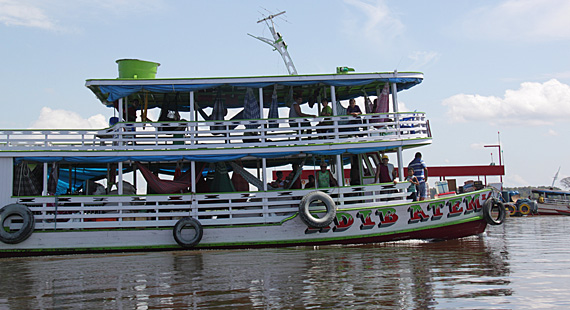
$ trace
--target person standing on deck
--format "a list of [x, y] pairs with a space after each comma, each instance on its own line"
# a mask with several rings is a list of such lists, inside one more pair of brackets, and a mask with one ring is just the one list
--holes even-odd
[[418, 195], [420, 201], [427, 199], [427, 191], [426, 184], [428, 177], [428, 169], [426, 163], [422, 159], [422, 155], [420, 152], [416, 152], [414, 160], [409, 163], [408, 167], [413, 169], [414, 175], [417, 179], [419, 183], [418, 188]]
[[[311, 123], [307, 120], [293, 120], [293, 118], [305, 117], [309, 117], [314, 118], [315, 116], [314, 115], [306, 114], [301, 111], [300, 105], [302, 104], [303, 100], [302, 96], [301, 95], [297, 95], [294, 100], [294, 101], [291, 106], [289, 113], [289, 121], [290, 127], [299, 127], [297, 126], [306, 127], [310, 127]], [[311, 129], [306, 129], [306, 134], [310, 134], [312, 133]], [[302, 129], [301, 132], [302, 134]]]
[[296, 179], [293, 181], [300, 168], [298, 163], [292, 163], [292, 171], [287, 177], [285, 181], [285, 187], [289, 189], [301, 189], [301, 178], [299, 174]]
[[376, 171], [374, 183], [384, 183], [393, 182], [396, 177], [396, 171], [394, 168], [393, 164], [389, 163], [389, 159], [388, 155], [383, 154], [385, 155], [382, 155], [382, 160]]
[[317, 171], [317, 180], [318, 188], [322, 188], [333, 187], [338, 186], [338, 183], [336, 179], [332, 176], [331, 172], [327, 169], [327, 165], [326, 161], [322, 160], [320, 164], [320, 166], [321, 170]]

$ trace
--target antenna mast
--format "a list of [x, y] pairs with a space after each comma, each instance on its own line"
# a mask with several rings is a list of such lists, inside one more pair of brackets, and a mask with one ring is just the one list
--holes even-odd
[[554, 187], [555, 182], [558, 177], [560, 170], [561, 167], [560, 166], [557, 172], [553, 178], [553, 181], [551, 187]]
[[[273, 19], [274, 18], [285, 13], [287, 11], [282, 11], [282, 12], [275, 14], [269, 16], [256, 22], [258, 23], [265, 22], [272, 34], [274, 40], [269, 39], [262, 37], [258, 37], [247, 33], [251, 36], [261, 41], [270, 45], [276, 49], [279, 52], [283, 59], [290, 75], [297, 75], [297, 71], [289, 54], [287, 50], [287, 46], [284, 41], [281, 35], [277, 32], [275, 30]], [[271, 21], [270, 25], [268, 21]]]

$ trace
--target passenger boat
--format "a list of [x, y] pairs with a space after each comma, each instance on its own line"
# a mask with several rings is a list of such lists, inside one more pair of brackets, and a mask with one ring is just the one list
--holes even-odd
[[[415, 72], [387, 72], [245, 77], [156, 79], [144, 78], [92, 79], [85, 84], [107, 108], [118, 111], [110, 127], [98, 130], [0, 130], [0, 202], [1, 208], [0, 252], [2, 256], [97, 252], [268, 247], [363, 243], [410, 239], [452, 239], [483, 233], [488, 224], [501, 224], [506, 211], [488, 189], [415, 203], [406, 197], [409, 183], [403, 181], [403, 150], [429, 145], [433, 141], [425, 112], [398, 112], [397, 94], [422, 82], [423, 74]], [[321, 161], [327, 163], [339, 185], [311, 189], [271, 188], [267, 171], [295, 164], [301, 168], [290, 179], [294, 183], [302, 170], [315, 170]], [[335, 116], [291, 119], [275, 116], [275, 110], [290, 100], [293, 92], [310, 103], [322, 97], [330, 98]], [[379, 100], [387, 102], [391, 93], [394, 111], [383, 113], [366, 113], [357, 118], [347, 115], [339, 101], [362, 97], [369, 103], [369, 96], [377, 95]], [[377, 184], [373, 178], [382, 154], [396, 154], [400, 182]], [[161, 109], [164, 118], [156, 122], [144, 118], [150, 109]], [[242, 111], [232, 119], [216, 118], [216, 112], [223, 116], [226, 109]], [[128, 120], [129, 109], [139, 111], [142, 121]], [[345, 167], [351, 171], [350, 183], [342, 176]], [[178, 114], [189, 119], [167, 119]], [[301, 122], [308, 122], [309, 127], [300, 127]], [[206, 115], [210, 107], [214, 113]]]
[[[483, 233], [487, 224], [500, 225], [505, 217], [505, 208], [489, 189], [418, 202], [408, 199], [409, 182], [404, 182], [403, 150], [429, 145], [433, 141], [425, 112], [399, 112], [397, 94], [423, 82], [423, 73], [413, 72], [355, 73], [351, 68], [339, 67], [334, 74], [297, 75], [283, 39], [268, 22], [281, 13], [264, 18], [275, 40], [256, 37], [280, 52], [291, 75], [279, 76], [156, 79], [157, 63], [131, 59], [119, 59], [119, 79], [88, 79], [86, 85], [102, 104], [114, 111], [108, 128], [97, 130], [0, 130], [0, 222], [0, 256], [161, 250], [239, 248], [367, 243], [409, 239], [453, 239]], [[278, 109], [286, 110], [295, 95], [298, 103], [320, 103], [324, 97], [332, 106], [332, 115], [313, 117], [280, 117]], [[399, 182], [374, 183], [382, 154], [397, 154]], [[348, 115], [341, 101], [363, 98], [366, 113], [358, 116]], [[269, 182], [268, 171], [294, 167], [285, 186]], [[299, 178], [303, 170], [313, 170], [316, 178], [325, 177], [313, 188], [301, 188]], [[154, 109], [162, 111], [158, 120], [151, 120], [148, 113]], [[344, 169], [350, 169], [350, 181], [344, 178]], [[370, 96], [377, 96], [377, 104], [371, 105]], [[389, 109], [390, 95], [393, 108]]]
[[538, 188], [531, 189], [533, 201], [534, 199], [537, 203], [539, 215], [570, 215], [570, 192], [566, 191], [550, 189]]

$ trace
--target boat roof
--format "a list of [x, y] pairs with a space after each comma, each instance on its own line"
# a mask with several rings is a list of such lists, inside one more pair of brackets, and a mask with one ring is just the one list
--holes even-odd
[[[113, 107], [113, 102], [121, 98], [128, 98], [128, 101], [136, 99], [145, 100], [148, 104], [148, 108], [161, 107], [166, 100], [170, 104], [175, 103], [179, 111], [189, 111], [189, 92], [193, 91], [201, 107], [213, 107], [215, 97], [223, 93], [226, 107], [231, 108], [243, 107], [243, 100], [246, 88], [264, 88], [264, 96], [270, 98], [275, 89], [281, 106], [292, 91], [297, 95], [303, 96], [304, 101], [310, 101], [315, 94], [322, 90], [330, 96], [329, 86], [335, 86], [336, 100], [345, 100], [365, 95], [376, 95], [378, 89], [382, 89], [386, 83], [396, 83], [398, 92], [407, 89], [423, 82], [423, 73], [417, 72], [394, 72], [358, 73], [330, 74], [295, 75], [263, 76], [239, 77], [176, 78], [164, 79], [87, 79], [86, 85], [106, 107]], [[269, 108], [270, 100], [264, 100], [264, 104]]]
[[542, 193], [555, 194], [566, 195], [570, 195], [570, 191], [557, 190], [553, 189], [531, 188], [533, 189], [530, 190], [534, 193]]

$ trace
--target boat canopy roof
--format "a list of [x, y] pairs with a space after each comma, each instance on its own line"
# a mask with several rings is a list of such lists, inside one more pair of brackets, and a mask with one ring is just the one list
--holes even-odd
[[196, 101], [204, 108], [213, 106], [215, 97], [223, 93], [226, 108], [234, 108], [243, 107], [244, 98], [247, 88], [264, 88], [264, 106], [269, 107], [272, 93], [276, 90], [280, 106], [293, 94], [302, 96], [304, 101], [310, 101], [320, 92], [330, 99], [330, 86], [335, 86], [335, 95], [337, 100], [346, 100], [367, 95], [376, 95], [378, 89], [382, 89], [386, 83], [396, 83], [398, 91], [410, 88], [422, 82], [424, 74], [417, 72], [393, 72], [389, 73], [359, 73], [337, 74], [297, 75], [250, 77], [197, 78], [155, 79], [90, 79], [86, 81], [86, 85], [106, 107], [113, 107], [113, 102], [122, 98], [128, 98], [127, 101], [138, 99], [148, 104], [148, 108], [162, 107], [164, 102], [175, 103], [179, 111], [189, 111], [190, 91], [194, 92]]
[[553, 194], [566, 195], [570, 195], [570, 191], [566, 191], [555, 189], [538, 188], [534, 188], [530, 190], [534, 193], [540, 193]]

